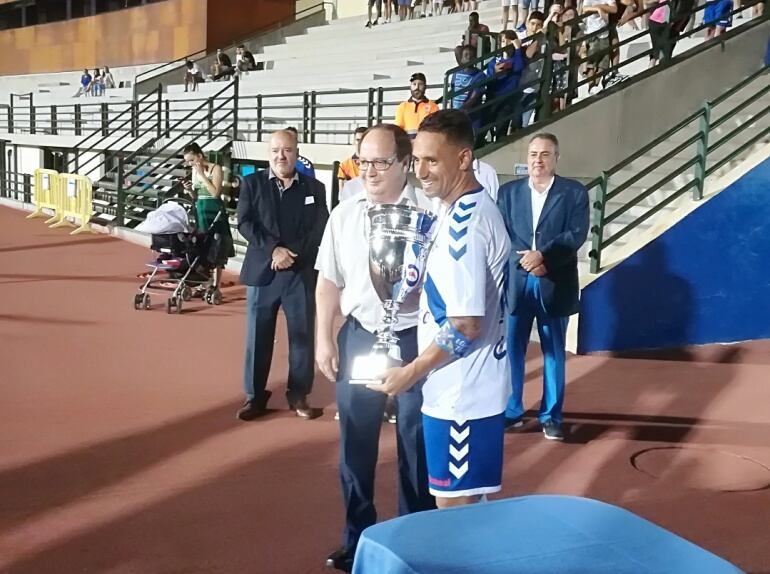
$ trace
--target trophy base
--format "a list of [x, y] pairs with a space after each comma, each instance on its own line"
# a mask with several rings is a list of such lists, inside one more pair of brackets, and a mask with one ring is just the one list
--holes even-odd
[[374, 377], [391, 367], [398, 366], [399, 362], [385, 354], [372, 354], [355, 357], [351, 366], [351, 376], [349, 382], [350, 384], [365, 385], [381, 385], [383, 381]]

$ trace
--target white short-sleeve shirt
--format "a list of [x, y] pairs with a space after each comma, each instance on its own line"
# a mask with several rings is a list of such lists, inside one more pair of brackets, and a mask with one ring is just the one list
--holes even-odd
[[494, 201], [496, 202], [499, 188], [499, 181], [497, 173], [491, 165], [478, 159], [474, 159], [473, 166], [474, 174], [477, 180], [482, 186], [487, 191]]
[[481, 334], [473, 343], [469, 354], [429, 373], [423, 388], [423, 412], [431, 417], [463, 421], [496, 415], [504, 411], [511, 389], [507, 373], [503, 308], [502, 300], [505, 271], [510, 251], [510, 241], [504, 223], [495, 203], [489, 195], [481, 188], [464, 195], [440, 213], [435, 242], [428, 256], [425, 281], [420, 301], [420, 321], [418, 325], [418, 340], [420, 352], [428, 348], [448, 318], [473, 316], [482, 318]]
[[[367, 330], [373, 333], [382, 328], [383, 305], [375, 290], [370, 277], [367, 211], [371, 205], [364, 192], [341, 202], [331, 212], [319, 249], [315, 267], [323, 277], [335, 284], [340, 291], [340, 306], [342, 314], [346, 317], [352, 316]], [[395, 330], [399, 331], [416, 326], [418, 314], [416, 311], [411, 313], [399, 313]], [[414, 188], [408, 183], [398, 201], [417, 206]]]
[[[608, 20], [604, 18], [598, 12], [592, 12], [585, 18], [585, 34], [587, 35], [605, 29], [604, 33], [599, 33], [598, 37], [604, 38], [608, 36], [609, 32], [607, 28], [608, 26]], [[604, 5], [611, 6], [615, 5], [615, 0], [583, 0], [583, 7]]]

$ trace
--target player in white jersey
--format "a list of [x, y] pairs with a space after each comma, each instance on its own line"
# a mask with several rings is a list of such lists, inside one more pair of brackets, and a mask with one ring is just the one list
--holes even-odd
[[426, 195], [440, 201], [440, 212], [433, 246], [428, 256], [418, 327], [419, 356], [408, 365], [386, 371], [383, 386], [372, 386], [389, 394], [397, 394], [427, 375], [423, 388], [423, 422], [430, 488], [440, 508], [476, 502], [485, 494], [499, 491], [501, 486], [504, 428], [504, 412], [510, 392], [507, 374], [502, 299], [505, 268], [510, 254], [510, 242], [501, 216], [494, 202], [476, 180], [473, 171], [473, 129], [466, 114], [458, 110], [443, 110], [430, 115], [422, 122], [413, 146], [414, 168]]

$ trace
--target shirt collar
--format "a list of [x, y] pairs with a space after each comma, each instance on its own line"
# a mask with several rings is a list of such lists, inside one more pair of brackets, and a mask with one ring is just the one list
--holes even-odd
[[[270, 167], [269, 170], [269, 180], [278, 179], [278, 177]], [[298, 182], [299, 180], [299, 175], [296, 169], [293, 177], [292, 180], [294, 182]]]
[[[553, 185], [555, 180], [555, 176], [552, 176], [552, 177], [545, 190], [542, 194], [543, 195], [547, 195], [551, 189]], [[528, 178], [528, 186], [531, 192], [536, 193], [540, 195], [540, 192], [537, 191], [534, 186], [532, 182], [531, 178]]]
[[[418, 206], [416, 193], [414, 188], [408, 181], [403, 189], [396, 204], [405, 204], [413, 206]], [[356, 197], [358, 202], [369, 202], [369, 201], [365, 191]]]

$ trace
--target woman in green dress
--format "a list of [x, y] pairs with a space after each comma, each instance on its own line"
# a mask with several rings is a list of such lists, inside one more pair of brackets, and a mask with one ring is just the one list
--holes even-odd
[[198, 230], [206, 232], [214, 224], [212, 231], [218, 238], [218, 248], [213, 261], [215, 265], [211, 289], [215, 291], [219, 287], [221, 275], [228, 258], [235, 255], [231, 232], [225, 206], [221, 196], [223, 187], [223, 170], [221, 166], [206, 160], [200, 147], [197, 143], [190, 143], [183, 149], [183, 156], [186, 164], [192, 168], [192, 177], [184, 183], [185, 190], [192, 195], [195, 201], [196, 213], [196, 225]]

